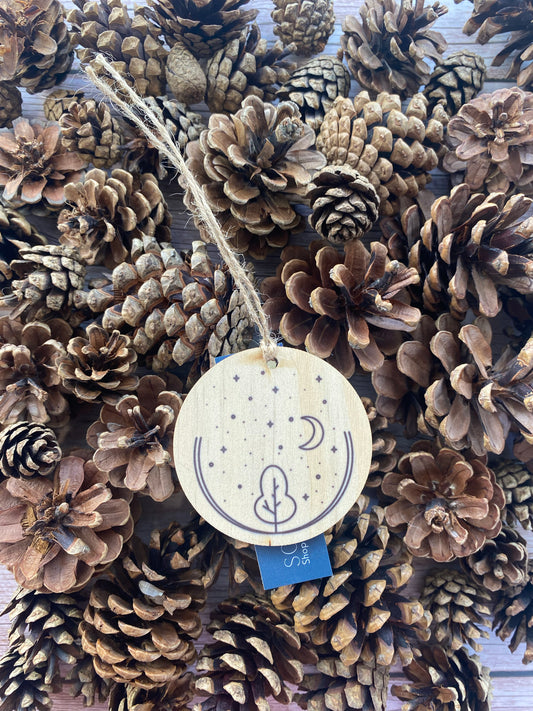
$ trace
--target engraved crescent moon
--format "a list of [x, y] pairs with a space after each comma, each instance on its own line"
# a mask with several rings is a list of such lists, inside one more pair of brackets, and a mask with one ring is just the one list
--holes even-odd
[[299, 449], [308, 451], [319, 447], [324, 438], [324, 428], [321, 422], [316, 417], [310, 416], [303, 416], [299, 419], [308, 421], [311, 425], [313, 429], [312, 435], [307, 442], [299, 446]]

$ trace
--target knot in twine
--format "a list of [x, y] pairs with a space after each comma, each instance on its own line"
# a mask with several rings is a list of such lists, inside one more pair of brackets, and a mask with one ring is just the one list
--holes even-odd
[[271, 333], [258, 293], [234, 251], [230, 247], [221, 227], [206, 198], [202, 188], [187, 165], [179, 147], [171, 133], [154, 112], [128, 84], [121, 75], [100, 53], [95, 59], [98, 65], [113, 81], [113, 86], [97, 74], [90, 65], [84, 70], [93, 84], [129, 119], [144, 133], [154, 147], [163, 155], [182, 177], [182, 181], [191, 194], [195, 209], [193, 217], [202, 223], [218, 249], [231, 274], [237, 287], [241, 293], [250, 317], [257, 327], [261, 336], [260, 347], [268, 366], [275, 366], [276, 362], [277, 343]]

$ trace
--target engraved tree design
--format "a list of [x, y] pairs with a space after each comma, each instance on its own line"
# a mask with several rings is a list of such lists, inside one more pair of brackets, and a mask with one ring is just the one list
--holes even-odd
[[274, 525], [274, 532], [278, 533], [278, 526], [290, 520], [296, 512], [297, 506], [295, 499], [288, 493], [288, 482], [287, 477], [282, 468], [276, 465], [269, 465], [263, 470], [260, 480], [260, 496], [255, 500], [254, 511], [256, 515], [261, 521]]

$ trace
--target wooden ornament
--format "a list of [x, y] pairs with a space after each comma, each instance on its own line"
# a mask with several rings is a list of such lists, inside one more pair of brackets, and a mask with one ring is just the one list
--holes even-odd
[[239, 352], [220, 362], [200, 379], [187, 396], [179, 414], [174, 437], [174, 455], [178, 477], [185, 494], [196, 510], [214, 527], [237, 540], [263, 545], [286, 545], [306, 540], [322, 533], [343, 517], [359, 496], [369, 473], [372, 443], [369, 422], [364, 408], [355, 390], [339, 372], [324, 361], [301, 350], [280, 347], [275, 368], [268, 367], [260, 348]]

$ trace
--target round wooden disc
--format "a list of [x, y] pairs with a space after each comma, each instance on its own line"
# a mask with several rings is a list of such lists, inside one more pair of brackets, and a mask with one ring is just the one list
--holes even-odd
[[277, 367], [269, 369], [259, 348], [239, 352], [220, 362], [199, 380], [185, 399], [175, 428], [174, 451], [177, 474], [185, 494], [196, 510], [214, 527], [233, 538], [253, 544], [282, 545], [300, 542], [322, 533], [337, 522], [352, 506], [360, 494], [369, 472], [372, 446], [370, 426], [365, 410], [355, 390], [339, 372], [327, 363], [301, 350], [279, 347]]

